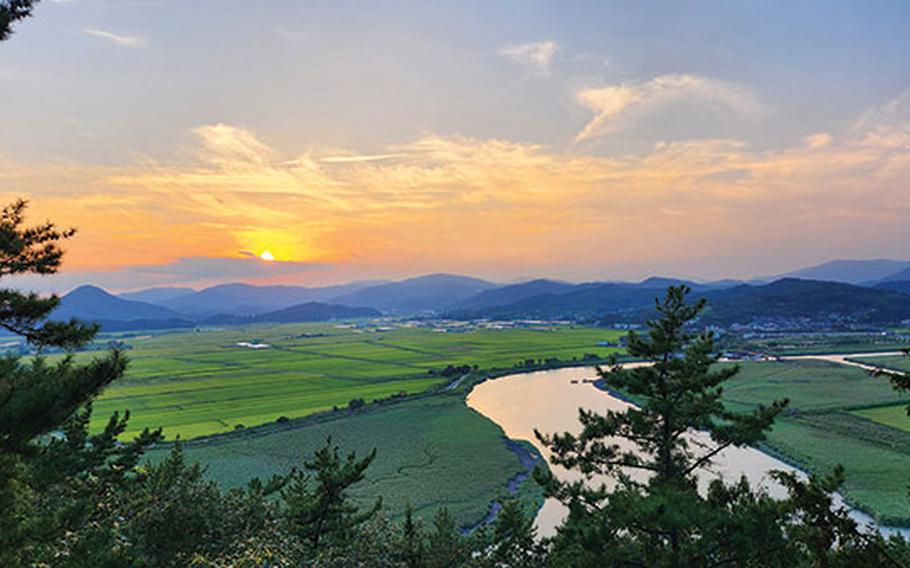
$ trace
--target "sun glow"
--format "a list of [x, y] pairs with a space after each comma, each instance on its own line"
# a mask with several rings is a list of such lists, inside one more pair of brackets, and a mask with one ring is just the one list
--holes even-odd
[[268, 262], [275, 261], [275, 256], [268, 250], [264, 250], [260, 255], [260, 259]]

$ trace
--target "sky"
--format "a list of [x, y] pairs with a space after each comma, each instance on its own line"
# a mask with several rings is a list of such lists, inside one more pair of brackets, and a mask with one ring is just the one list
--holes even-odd
[[0, 50], [0, 90], [5, 106], [0, 124], [0, 199], [29, 198], [31, 219], [77, 227], [60, 276], [23, 281], [40, 289], [65, 289], [88, 281], [117, 291], [162, 285], [202, 286], [227, 281], [315, 285], [442, 272], [469, 274], [503, 282], [539, 276], [569, 280], [636, 279], [656, 274], [702, 279], [765, 276], [836, 258], [910, 258], [910, 3], [899, 1], [662, 2], [450, 1], [45, 0]]

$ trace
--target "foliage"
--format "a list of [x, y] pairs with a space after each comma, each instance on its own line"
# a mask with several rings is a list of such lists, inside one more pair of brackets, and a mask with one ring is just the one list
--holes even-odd
[[352, 502], [348, 493], [350, 487], [364, 479], [366, 470], [375, 458], [376, 450], [359, 460], [353, 452], [344, 459], [340, 458], [338, 446], [333, 446], [329, 437], [324, 447], [316, 451], [313, 459], [305, 462], [303, 471], [293, 472], [286, 487], [282, 492], [282, 498], [286, 505], [286, 516], [290, 522], [294, 533], [308, 544], [311, 551], [315, 552], [328, 541], [332, 543], [350, 543], [354, 528], [370, 519], [379, 511], [382, 501], [380, 497], [367, 511], [360, 511], [358, 506]]
[[[26, 364], [10, 356], [0, 361], [0, 565], [17, 566], [56, 556], [66, 558], [90, 543], [108, 542], [106, 498], [127, 483], [129, 471], [138, 463], [144, 449], [159, 439], [161, 433], [145, 430], [134, 440], [125, 444], [117, 441], [125, 429], [128, 417], [114, 414], [100, 432], [88, 436], [90, 403], [106, 385], [123, 375], [127, 361], [118, 350], [85, 364], [77, 364], [68, 356], [52, 364], [39, 356]], [[0, 214], [0, 276], [30, 273], [51, 274], [57, 270], [63, 254], [58, 242], [74, 235], [73, 229], [59, 230], [50, 222], [30, 227], [23, 226], [26, 203], [20, 200], [4, 208]], [[0, 290], [0, 327], [19, 334], [40, 349], [51, 347], [70, 349], [90, 341], [97, 329], [75, 321], [65, 323], [44, 321], [58, 303], [56, 296], [45, 298], [12, 290]]]
[[[705, 307], [704, 301], [686, 303], [687, 287], [670, 287], [664, 300], [656, 304], [661, 319], [649, 321], [647, 336], [629, 333], [628, 353], [652, 364], [628, 369], [616, 364], [598, 372], [608, 388], [627, 393], [641, 402], [640, 406], [601, 414], [580, 409], [581, 434], [537, 435], [550, 448], [553, 462], [586, 475], [607, 475], [618, 481], [615, 489], [563, 482], [544, 472], [538, 475], [550, 494], [569, 506], [570, 518], [557, 539], [557, 554], [580, 554], [584, 558], [644, 559], [649, 566], [684, 566], [760, 558], [761, 551], [736, 546], [722, 535], [727, 531], [738, 532], [741, 522], [736, 510], [747, 505], [757, 517], [767, 518], [771, 503], [763, 496], [751, 493], [744, 481], [737, 488], [725, 488], [719, 481], [713, 482], [707, 499], [698, 493], [697, 475], [724, 448], [759, 443], [787, 401], [780, 401], [745, 412], [729, 412], [722, 401], [722, 384], [739, 372], [737, 367], [717, 368], [711, 333], [695, 334], [688, 329]], [[759, 526], [764, 541], [771, 537], [763, 524]]]
[[11, 27], [18, 21], [31, 16], [34, 6], [41, 0], [5, 0], [0, 3], [0, 41], [8, 39], [13, 32]]

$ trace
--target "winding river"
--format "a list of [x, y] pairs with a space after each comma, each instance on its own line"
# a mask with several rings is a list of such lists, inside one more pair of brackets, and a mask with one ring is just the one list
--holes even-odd
[[[590, 367], [573, 367], [560, 369], [510, 375], [487, 381], [475, 386], [467, 398], [467, 405], [497, 423], [509, 438], [529, 441], [549, 460], [548, 449], [539, 442], [534, 434], [535, 429], [545, 433], [579, 431], [578, 409], [583, 408], [602, 413], [608, 410], [623, 410], [630, 404], [590, 384], [596, 377], [596, 371]], [[716, 476], [734, 482], [744, 474], [753, 486], [763, 486], [773, 497], [784, 497], [785, 490], [768, 475], [771, 470], [779, 470], [803, 473], [788, 464], [752, 448], [729, 448], [718, 455], [707, 474], [699, 477], [703, 487]], [[565, 507], [557, 501], [548, 498], [535, 519], [540, 536], [551, 536], [567, 514]], [[551, 464], [551, 469], [556, 476], [565, 480], [576, 480], [581, 478], [579, 473]], [[855, 509], [851, 514], [863, 526], [874, 524], [873, 518]], [[853, 364], [846, 360], [854, 354], [822, 356], [818, 357], [846, 364]], [[882, 527], [882, 533], [899, 532], [906, 536], [910, 535], [910, 529]], [[593, 479], [596, 484], [603, 482], [610, 484], [610, 479]], [[883, 355], [883, 353], [860, 353], [855, 356]], [[629, 363], [627, 367], [644, 364]]]

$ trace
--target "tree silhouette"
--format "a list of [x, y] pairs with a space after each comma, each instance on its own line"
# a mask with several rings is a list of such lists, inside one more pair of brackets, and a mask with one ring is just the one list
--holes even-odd
[[15, 23], [32, 15], [33, 7], [41, 0], [5, 0], [0, 3], [0, 41], [8, 39], [13, 33], [12, 28]]

